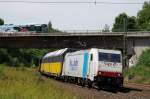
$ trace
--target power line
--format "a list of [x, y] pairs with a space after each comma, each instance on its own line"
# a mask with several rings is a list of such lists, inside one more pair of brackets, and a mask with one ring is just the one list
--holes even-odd
[[31, 3], [44, 4], [101, 4], [114, 5], [112, 4], [117, 5], [139, 5], [144, 4], [140, 2], [136, 3], [130, 3], [124, 2], [126, 3], [116, 2], [101, 2], [95, 1], [91, 2], [93, 1], [89, 2], [73, 2], [65, 1], [61, 2], [49, 1], [46, 2], [45, 0], [45, 2], [41, 1], [18, 1], [14, 0], [16, 1], [4, 0], [6, 1], [2, 0], [4, 1], [0, 1], [0, 3]]

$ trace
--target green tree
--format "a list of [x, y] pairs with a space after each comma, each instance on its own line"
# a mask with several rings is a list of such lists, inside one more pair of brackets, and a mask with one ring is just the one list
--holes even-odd
[[62, 32], [57, 29], [54, 29], [52, 26], [52, 24], [50, 20], [49, 22], [46, 29], [48, 29], [48, 33], [51, 33], [60, 32]]
[[4, 24], [4, 20], [0, 18], [0, 25], [3, 25]]
[[123, 32], [124, 30], [124, 20], [128, 18], [126, 17], [128, 17], [126, 13], [122, 13], [118, 15], [115, 19], [115, 23], [113, 25], [112, 31], [115, 32]]
[[6, 64], [10, 66], [24, 66], [29, 67], [34, 66], [38, 66], [39, 64], [40, 59], [47, 53], [56, 49], [18, 49], [12, 48], [6, 49], [0, 48], [0, 64]]
[[136, 20], [136, 17], [133, 16], [129, 17], [126, 13], [122, 13], [118, 15], [115, 19], [115, 24], [114, 22], [112, 30], [113, 32], [117, 32], [132, 31], [136, 31], [138, 28]]
[[137, 21], [140, 28], [141, 29], [147, 30], [150, 31], [150, 0], [149, 2], [145, 2], [143, 6], [142, 10], [139, 11], [137, 15]]
[[53, 30], [51, 21], [49, 21], [48, 26], [48, 32], [52, 32]]
[[127, 31], [138, 31], [138, 29], [137, 20], [135, 16], [130, 16], [132, 17], [128, 17], [127, 24]]
[[103, 28], [102, 32], [110, 32], [109, 27], [110, 29], [109, 25], [105, 24], [104, 28]]

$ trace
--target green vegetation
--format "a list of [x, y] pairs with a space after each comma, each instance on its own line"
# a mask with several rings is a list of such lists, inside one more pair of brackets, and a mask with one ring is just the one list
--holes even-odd
[[1, 63], [0, 70], [0, 77], [3, 75], [4, 67]]
[[4, 20], [0, 18], [0, 25], [3, 25], [4, 24]]
[[140, 29], [144, 29], [145, 30], [150, 31], [150, 0], [148, 3], [148, 1], [144, 3], [142, 10], [139, 11], [137, 17], [138, 24], [140, 28]]
[[[6, 65], [3, 69], [3, 74], [0, 74], [0, 99], [80, 99], [80, 97], [77, 98], [77, 97], [73, 95], [72, 91], [66, 88], [65, 88], [58, 84], [54, 81], [50, 79], [46, 78], [45, 78], [39, 74], [39, 73], [34, 70], [28, 68], [20, 67], [14, 68], [16, 67], [6, 67]], [[1, 64], [0, 66], [1, 68]]]
[[131, 68], [127, 71], [125, 72], [125, 76], [130, 78], [129, 79], [129, 80], [135, 82], [139, 83], [150, 84], [150, 49], [147, 49], [147, 50], [143, 52], [143, 53], [140, 57], [138, 63], [136, 64], [137, 65]]
[[0, 64], [5, 64], [11, 66], [16, 66], [14, 67], [21, 66], [25, 66], [30, 67], [39, 66], [40, 60], [45, 54], [51, 51], [56, 50], [54, 49], [49, 50], [51, 49], [7, 49], [1, 48], [0, 51]]
[[112, 31], [115, 32], [120, 32], [131, 31], [129, 32], [134, 31], [150, 31], [150, 1], [148, 1], [144, 3], [142, 10], [139, 11], [136, 17], [135, 16], [131, 16], [131, 17], [126, 14], [127, 13], [122, 13], [118, 15], [115, 19], [115, 21], [113, 25]]
[[142, 55], [140, 56], [139, 61], [137, 65], [142, 65], [146, 67], [149, 67], [150, 69], [150, 49], [146, 49], [148, 50], [144, 51]]
[[117, 32], [131, 31], [133, 31], [137, 30], [137, 26], [136, 17], [132, 16], [131, 17], [129, 16], [125, 13], [122, 13], [116, 17], [115, 22], [113, 26], [112, 31]]

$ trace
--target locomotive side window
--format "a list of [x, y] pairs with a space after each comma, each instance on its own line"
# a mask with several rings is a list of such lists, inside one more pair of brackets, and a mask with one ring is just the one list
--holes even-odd
[[91, 54], [91, 57], [90, 59], [92, 62], [93, 58], [93, 54]]

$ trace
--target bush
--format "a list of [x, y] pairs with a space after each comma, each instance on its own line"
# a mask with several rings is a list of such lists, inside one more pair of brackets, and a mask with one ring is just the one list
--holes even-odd
[[147, 49], [147, 50], [143, 52], [141, 56], [140, 56], [137, 64], [135, 64], [137, 65], [133, 67], [126, 71], [125, 71], [124, 75], [125, 73], [125, 76], [129, 78], [129, 80], [132, 80], [130, 81], [134, 80], [134, 82], [139, 83], [141, 83], [150, 84], [150, 49]]
[[[18, 67], [19, 66], [34, 67], [39, 65], [39, 61], [44, 55], [50, 51], [50, 49], [44, 49], [40, 50], [42, 49], [7, 49], [1, 48], [0, 51], [0, 64], [4, 64], [4, 63], [10, 66]], [[51, 50], [55, 50], [53, 49], [51, 49]]]
[[0, 76], [3, 71], [3, 69], [0, 65]]
[[148, 50], [144, 51], [140, 57], [138, 62], [137, 65], [142, 65], [143, 66], [150, 67], [150, 49], [146, 49]]
[[0, 77], [3, 75], [4, 71], [4, 66], [2, 65], [0, 65]]
[[16, 67], [20, 65], [19, 59], [16, 57], [13, 58], [13, 56], [10, 60], [10, 63], [8, 63], [12, 66], [15, 66]]

